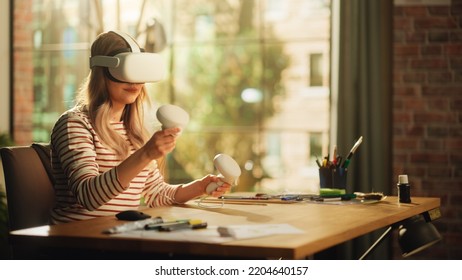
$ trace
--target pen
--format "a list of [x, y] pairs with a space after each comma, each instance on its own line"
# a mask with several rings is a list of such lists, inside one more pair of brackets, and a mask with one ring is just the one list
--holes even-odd
[[356, 194], [344, 194], [340, 196], [341, 200], [346, 201], [344, 200], [349, 200], [353, 199], [357, 197]]
[[320, 201], [326, 202], [335, 201], [340, 201], [343, 199], [340, 197], [334, 197], [330, 198], [320, 198], [322, 199], [317, 201]]
[[190, 220], [178, 220], [174, 221], [165, 222], [157, 223], [153, 223], [145, 224], [144, 227], [145, 230], [157, 230], [165, 226], [165, 227], [172, 226], [181, 225], [185, 224], [188, 225], [190, 224]]
[[[246, 205], [266, 206], [268, 205], [266, 203], [258, 202], [253, 202], [250, 200], [240, 200], [242, 201], [234, 200], [230, 200], [226, 202], [227, 204]], [[200, 202], [202, 203], [214, 203], [216, 204], [221, 203], [219, 204], [223, 203], [222, 201], [218, 200], [209, 200], [205, 199]]]
[[174, 225], [167, 226], [163, 226], [159, 228], [159, 231], [165, 231], [169, 232], [177, 230], [186, 229], [194, 229], [192, 230], [198, 229], [202, 229], [207, 227], [207, 223], [206, 222], [202, 222], [202, 223], [191, 224], [187, 223], [182, 223]]
[[322, 164], [323, 167], [327, 167], [327, 157], [324, 157]]
[[333, 164], [336, 165], [337, 165], [337, 147], [335, 144], [333, 152]]
[[321, 202], [336, 201], [340, 201], [343, 199], [340, 197], [312, 197], [311, 199], [312, 201]]
[[220, 196], [219, 199], [228, 199], [245, 200], [269, 200], [269, 197], [261, 196], [235, 196], [231, 195], [229, 196]]
[[343, 167], [346, 168], [347, 168], [350, 162], [351, 157], [353, 156], [359, 146], [362, 142], [363, 136], [361, 136], [354, 145], [350, 151], [348, 155], [343, 164]]
[[298, 195], [285, 195], [281, 197], [281, 200], [286, 201], [294, 200], [298, 201], [302, 201], [303, 199], [304, 198]]
[[319, 168], [320, 167], [321, 169], [321, 164], [317, 156], [316, 157], [316, 162]]
[[342, 156], [338, 156], [337, 159], [337, 165], [335, 166], [340, 167], [342, 162], [343, 157]]
[[135, 230], [139, 229], [143, 229], [146, 225], [151, 224], [158, 224], [163, 223], [163, 219], [160, 217], [154, 217], [156, 218], [151, 218], [132, 222], [128, 222], [121, 225], [115, 226], [104, 230], [103, 233], [110, 234], [121, 233]]
[[310, 199], [316, 201], [320, 202], [337, 201], [345, 201], [353, 199], [357, 197], [356, 194], [344, 194], [342, 195], [335, 195], [329, 196], [330, 195], [323, 196], [319, 196], [313, 197]]

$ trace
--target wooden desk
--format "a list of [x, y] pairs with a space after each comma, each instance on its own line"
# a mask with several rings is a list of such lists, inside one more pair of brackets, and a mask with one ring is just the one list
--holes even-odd
[[411, 204], [397, 204], [397, 197], [389, 197], [376, 204], [332, 205], [305, 203], [285, 204], [249, 205], [225, 204], [223, 208], [200, 208], [194, 202], [183, 206], [147, 209], [143, 212], [166, 219], [188, 218], [205, 220], [210, 225], [223, 226], [241, 224], [270, 224], [287, 223], [305, 231], [307, 234], [289, 235], [276, 235], [252, 239], [241, 240], [220, 244], [210, 244], [194, 242], [156, 240], [136, 238], [116, 238], [101, 232], [105, 229], [123, 223], [112, 216], [60, 225], [31, 228], [11, 232], [10, 239], [13, 244], [31, 247], [49, 248], [94, 250], [161, 254], [168, 253], [201, 257], [215, 256], [223, 258], [239, 258], [243, 259], [258, 258], [268, 258], [301, 259], [333, 246], [395, 223], [415, 215], [440, 207], [440, 198], [425, 198], [413, 197]]

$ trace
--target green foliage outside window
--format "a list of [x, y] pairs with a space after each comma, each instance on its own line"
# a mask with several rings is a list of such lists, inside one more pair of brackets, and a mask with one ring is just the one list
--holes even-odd
[[[261, 136], [260, 126], [265, 118], [271, 117], [275, 110], [274, 97], [284, 93], [281, 83], [281, 73], [289, 63], [289, 58], [283, 54], [281, 45], [274, 43], [268, 46], [252, 43], [243, 44], [244, 38], [238, 38], [233, 41], [229, 41], [224, 45], [193, 45], [189, 50], [189, 59], [187, 80], [191, 90], [187, 92], [176, 92], [177, 100], [194, 116], [192, 122], [203, 128], [201, 133], [184, 135], [188, 140], [179, 139], [174, 156], [177, 162], [186, 163], [183, 167], [190, 176], [196, 177], [204, 175], [203, 170], [213, 171], [212, 160], [216, 153], [226, 153], [232, 156], [242, 166], [248, 160], [252, 160], [256, 167], [260, 167], [259, 159], [263, 156], [262, 152], [258, 147], [258, 140]], [[240, 94], [247, 88], [255, 88], [263, 94], [261, 102], [255, 103], [245, 103]], [[248, 191], [262, 178], [251, 171], [244, 174], [241, 180], [243, 190]], [[255, 34], [246, 34], [245, 38], [258, 36]], [[176, 176], [170, 176], [180, 181], [184, 179]], [[200, 102], [185, 102], [184, 100], [192, 101], [200, 99]], [[181, 49], [178, 52], [187, 50]]]

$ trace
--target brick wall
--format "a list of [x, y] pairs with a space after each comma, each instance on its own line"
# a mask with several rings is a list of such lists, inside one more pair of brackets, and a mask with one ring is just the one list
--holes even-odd
[[34, 99], [33, 82], [33, 74], [32, 31], [31, 33], [32, 25], [32, 0], [14, 1], [13, 40], [13, 62], [14, 66], [13, 81], [13, 102], [14, 106], [13, 111], [13, 136], [16, 145], [29, 145], [32, 140], [32, 124]]
[[[452, 0], [451, 4], [446, 6], [394, 6], [394, 64], [393, 155], [393, 174], [395, 183], [399, 174], [408, 174], [412, 189], [411, 196], [432, 196], [441, 197], [442, 218], [433, 222], [443, 236], [443, 241], [413, 258], [432, 259], [462, 259], [462, 83], [462, 0]], [[394, 254], [397, 259], [401, 258], [397, 247]]]

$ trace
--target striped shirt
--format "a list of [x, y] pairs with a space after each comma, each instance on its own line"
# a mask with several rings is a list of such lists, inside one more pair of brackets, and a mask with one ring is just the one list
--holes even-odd
[[[55, 224], [88, 219], [96, 217], [111, 215], [126, 210], [137, 210], [143, 197], [147, 206], [154, 207], [173, 204], [175, 192], [179, 186], [166, 184], [154, 160], [151, 165], [144, 168], [131, 182], [128, 186], [122, 186], [118, 179], [116, 167], [121, 163], [113, 151], [104, 147], [94, 129], [87, 114], [77, 109], [71, 109], [61, 116], [53, 128], [51, 136], [51, 157], [53, 173], [55, 180], [54, 190], [55, 188], [56, 203], [51, 212], [51, 221]], [[111, 127], [129, 142], [123, 122], [111, 122]], [[135, 151], [130, 142], [131, 152]]]

